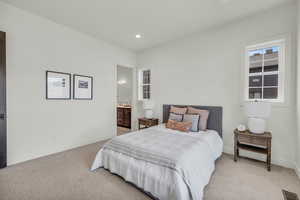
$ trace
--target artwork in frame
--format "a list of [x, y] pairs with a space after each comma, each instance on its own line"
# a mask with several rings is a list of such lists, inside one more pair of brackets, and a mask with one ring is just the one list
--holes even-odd
[[46, 99], [49, 100], [67, 100], [71, 99], [71, 74], [67, 73], [52, 71], [46, 71]]
[[73, 76], [73, 99], [78, 100], [92, 100], [93, 98], [93, 78], [94, 77], [75, 74]]

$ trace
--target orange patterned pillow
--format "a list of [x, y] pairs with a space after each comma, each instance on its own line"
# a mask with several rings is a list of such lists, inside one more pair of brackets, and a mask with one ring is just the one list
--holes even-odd
[[180, 131], [185, 132], [189, 132], [189, 131], [192, 126], [192, 122], [178, 122], [174, 120], [168, 120], [167, 125], [166, 123], [166, 128], [167, 128]]

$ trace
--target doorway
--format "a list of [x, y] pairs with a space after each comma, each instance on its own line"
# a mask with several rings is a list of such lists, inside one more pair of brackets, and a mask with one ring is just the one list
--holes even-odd
[[132, 123], [133, 101], [133, 77], [134, 69], [132, 68], [118, 65], [117, 68], [117, 136], [122, 135], [132, 131]]
[[7, 135], [6, 124], [6, 37], [5, 33], [0, 31], [0, 168], [3, 168], [7, 166], [7, 138], [6, 133]]

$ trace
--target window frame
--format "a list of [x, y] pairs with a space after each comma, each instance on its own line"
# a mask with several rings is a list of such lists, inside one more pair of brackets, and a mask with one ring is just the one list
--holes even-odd
[[[145, 69], [139, 69], [138, 72], [138, 100], [141, 101], [147, 100], [151, 99], [151, 95], [152, 81], [151, 70], [147, 68], [143, 68]], [[144, 84], [143, 79], [144, 79], [143, 76], [143, 72], [145, 71], [150, 71], [150, 84]], [[147, 86], [145, 85], [150, 86], [150, 90], [149, 92], [150, 98], [148, 99], [144, 98], [143, 95], [143, 86]]]
[[[274, 40], [267, 42], [247, 46], [245, 49], [245, 80], [244, 93], [245, 101], [261, 101], [275, 103], [284, 103], [285, 99], [285, 75], [286, 61], [285, 63], [286, 57], [286, 39], [277, 39], [279, 40]], [[255, 75], [255, 73], [250, 73], [250, 64], [249, 51], [253, 51], [256, 50], [270, 48], [275, 46], [279, 46], [278, 59], [278, 72], [265, 72], [262, 68], [262, 72], [258, 72], [257, 75], [260, 74], [263, 76], [266, 75], [278, 74], [278, 95], [276, 99], [264, 99], [263, 96], [263, 92], [262, 94], [262, 98], [257, 99], [259, 98], [250, 99], [249, 96], [249, 79], [251, 75]], [[264, 80], [262, 80], [262, 91], [264, 87]], [[264, 69], [264, 58], [263, 61], [263, 67]], [[271, 85], [270, 88], [272, 87]]]

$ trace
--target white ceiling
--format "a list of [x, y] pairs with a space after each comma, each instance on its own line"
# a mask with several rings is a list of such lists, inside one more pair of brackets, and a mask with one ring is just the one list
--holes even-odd
[[[155, 46], [160, 44], [216, 25], [225, 23], [284, 3], [293, 0], [1, 0], [15, 6], [32, 12], [61, 24], [67, 25], [77, 30], [126, 48], [137, 51]], [[142, 39], [136, 39], [134, 35], [138, 33], [142, 35]]]

